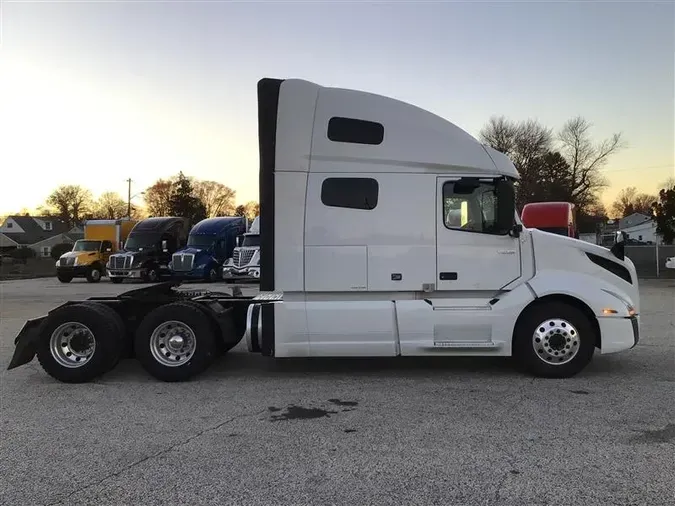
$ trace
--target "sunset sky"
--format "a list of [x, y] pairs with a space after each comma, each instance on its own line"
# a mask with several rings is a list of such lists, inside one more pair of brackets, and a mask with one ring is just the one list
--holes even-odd
[[675, 5], [671, 2], [422, 2], [195, 2], [70, 2], [27, 3], [3, 1], [0, 70], [0, 215], [38, 206], [58, 184], [83, 184], [96, 194], [110, 189], [126, 195], [126, 178], [133, 178], [132, 194], [140, 192], [158, 178], [184, 171], [187, 175], [219, 181], [237, 190], [239, 203], [258, 198], [258, 169], [256, 83], [260, 77], [300, 77], [325, 85], [361, 89], [402, 99], [442, 115], [475, 136], [492, 114], [519, 120], [533, 118], [557, 129], [571, 116], [581, 114], [594, 124], [593, 135], [598, 141], [620, 130], [630, 146], [612, 159], [604, 171], [612, 183], [602, 199], [608, 204], [625, 185], [655, 194], [658, 183], [675, 174], [675, 27]]

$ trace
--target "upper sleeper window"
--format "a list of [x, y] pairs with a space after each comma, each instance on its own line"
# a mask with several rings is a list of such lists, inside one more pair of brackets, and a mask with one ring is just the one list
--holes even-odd
[[341, 117], [333, 117], [329, 120], [327, 134], [330, 141], [339, 142], [374, 145], [378, 145], [382, 143], [384, 136], [384, 128], [382, 124], [375, 122], [358, 119]]
[[377, 180], [371, 178], [341, 177], [339, 178], [328, 178], [323, 181], [321, 189], [321, 200], [324, 205], [332, 207], [337, 207], [354, 209], [371, 210], [377, 206], [379, 194], [379, 186]]

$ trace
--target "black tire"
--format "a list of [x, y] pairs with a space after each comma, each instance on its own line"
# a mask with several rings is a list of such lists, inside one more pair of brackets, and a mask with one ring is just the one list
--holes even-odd
[[69, 275], [61, 273], [57, 273], [57, 277], [60, 282], [65, 283], [69, 283], [72, 281], [73, 277], [72, 275]]
[[[571, 305], [556, 301], [538, 304], [526, 310], [517, 323], [513, 343], [513, 355], [520, 368], [536, 377], [557, 378], [568, 378], [577, 374], [586, 367], [593, 357], [597, 337], [593, 324], [582, 311]], [[549, 321], [557, 319], [563, 321], [557, 323]], [[576, 354], [569, 358], [575, 349]], [[535, 338], [541, 339], [535, 343]], [[538, 336], [545, 336], [543, 340]]]
[[160, 277], [159, 270], [157, 266], [152, 265], [154, 266], [150, 266], [147, 270], [142, 276], [143, 281], [153, 283], [158, 282]]
[[[208, 368], [216, 356], [216, 337], [212, 323], [198, 304], [189, 302], [177, 302], [158, 307], [147, 314], [138, 327], [134, 342], [134, 349], [136, 356], [146, 371], [159, 380], [169, 382], [184, 381], [200, 374]], [[166, 365], [154, 357], [152, 349], [160, 350], [151, 346], [152, 335], [156, 328], [168, 321], [178, 321], [189, 327], [195, 335], [195, 343], [194, 352], [191, 357], [180, 365], [172, 366]]]
[[123, 278], [113, 277], [110, 278], [110, 279], [112, 283], [117, 284], [121, 284], [123, 282]]
[[93, 264], [87, 271], [86, 278], [88, 282], [92, 283], [96, 283], [100, 282], [102, 275], [103, 277], [103, 272], [99, 264]]
[[83, 301], [82, 304], [83, 304], [97, 308], [109, 318], [114, 323], [117, 330], [118, 344], [116, 349], [116, 353], [111, 354], [106, 372], [112, 370], [119, 362], [124, 355], [129, 353], [130, 346], [131, 344], [128, 337], [126, 326], [122, 318], [115, 310], [108, 306], [98, 302], [92, 301]]
[[[47, 317], [40, 327], [40, 339], [37, 350], [37, 357], [41, 366], [49, 375], [58, 380], [67, 383], [81, 383], [90, 381], [100, 376], [109, 370], [111, 365], [121, 352], [118, 327], [116, 322], [110, 317], [109, 313], [97, 305], [89, 303], [79, 303], [57, 308]], [[95, 342], [95, 348], [93, 353], [83, 365], [71, 368], [65, 366], [58, 362], [52, 353], [50, 347], [52, 333], [60, 326], [69, 322], [80, 323], [90, 329]]]
[[219, 280], [220, 279], [219, 275], [219, 271], [217, 267], [218, 266], [211, 266], [207, 272], [205, 276], [205, 281], [208, 282], [215, 282]]

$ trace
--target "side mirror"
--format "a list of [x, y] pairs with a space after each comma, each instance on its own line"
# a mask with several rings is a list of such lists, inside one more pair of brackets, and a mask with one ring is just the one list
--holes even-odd
[[166, 240], [162, 240], [161, 245], [163, 252], [168, 252], [168, 242]]
[[618, 231], [615, 235], [615, 241], [613, 245], [610, 249], [611, 253], [620, 260], [624, 260], [625, 256], [625, 235], [623, 231]]
[[509, 181], [501, 180], [497, 182], [495, 191], [497, 204], [495, 212], [495, 219], [497, 228], [502, 231], [510, 231], [514, 230], [515, 203], [515, 190], [513, 186]]
[[112, 252], [112, 248], [108, 247], [106, 249], [105, 247], [105, 252]]

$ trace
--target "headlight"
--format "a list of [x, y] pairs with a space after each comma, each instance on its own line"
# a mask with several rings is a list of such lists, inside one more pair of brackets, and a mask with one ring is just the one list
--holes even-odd
[[[630, 317], [636, 314], [636, 311], [632, 303], [627, 300], [623, 297], [616, 293], [611, 290], [603, 289], [603, 291], [611, 295], [620, 301], [621, 301], [627, 312]], [[620, 312], [614, 307], [607, 307], [602, 309], [604, 315], [608, 315], [617, 314]]]

